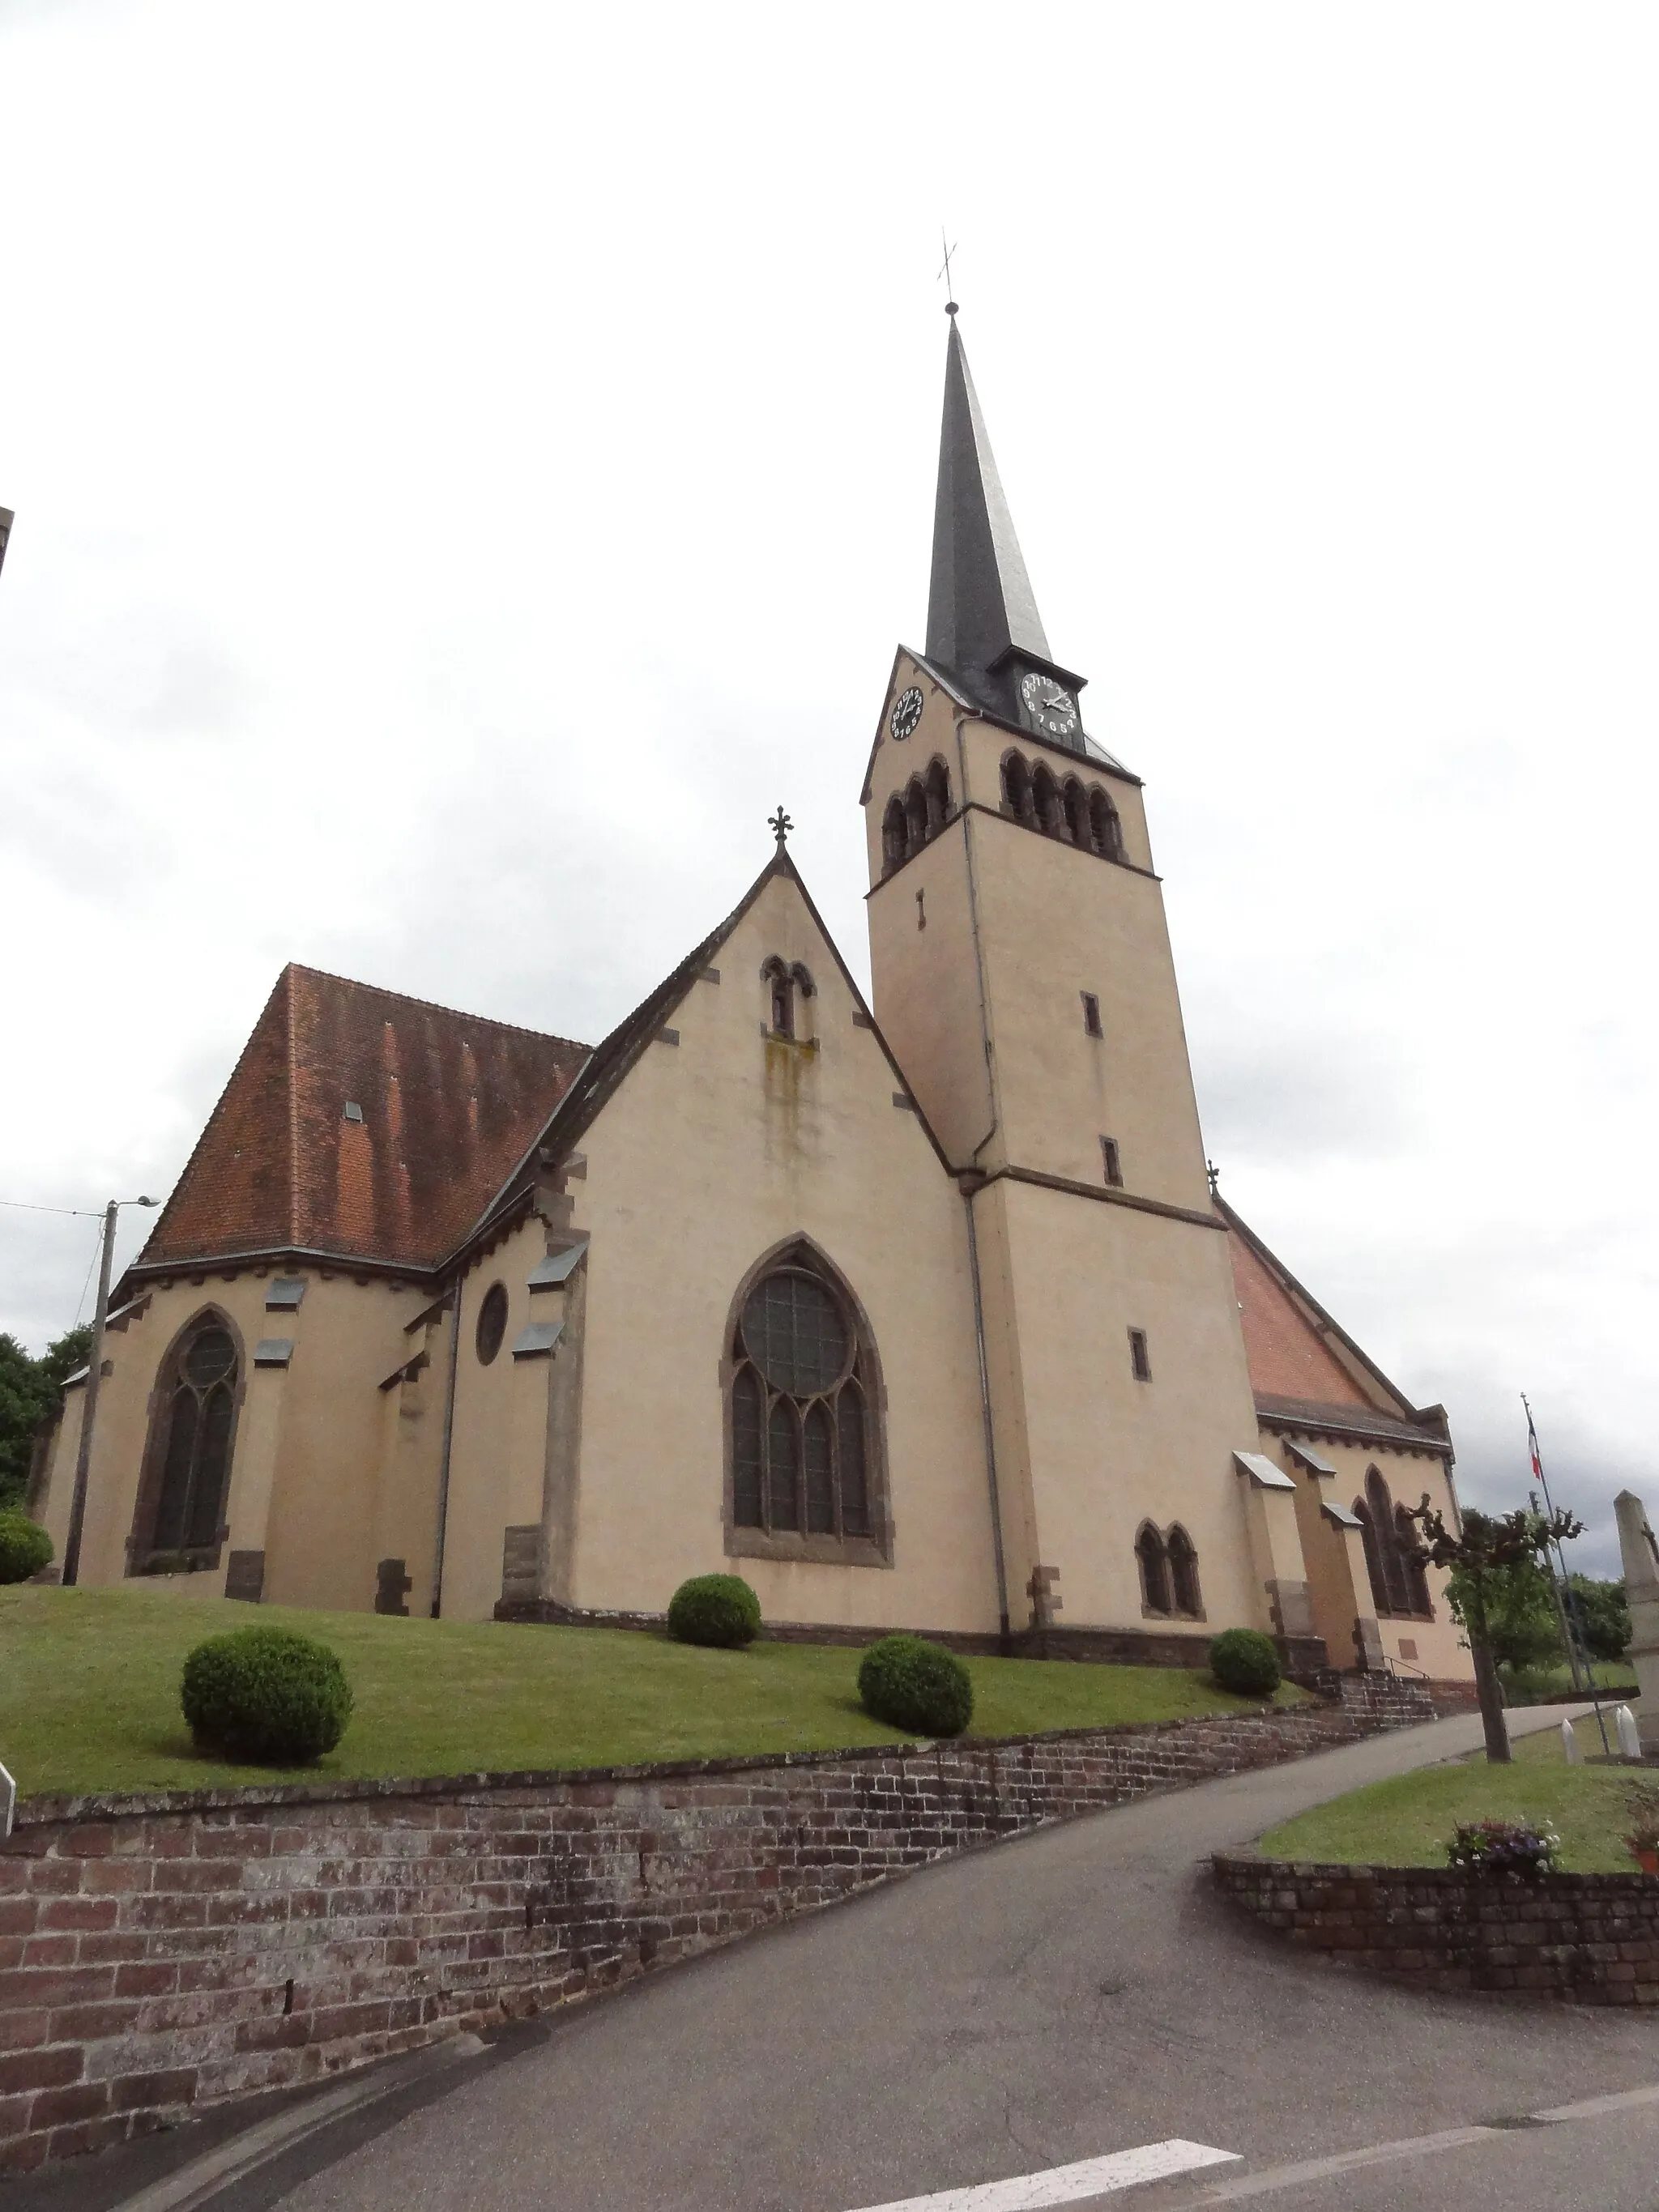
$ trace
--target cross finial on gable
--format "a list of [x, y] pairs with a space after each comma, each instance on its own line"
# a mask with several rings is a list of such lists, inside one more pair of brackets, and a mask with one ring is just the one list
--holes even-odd
[[781, 805], [772, 817], [769, 817], [769, 825], [773, 829], [777, 845], [781, 850], [785, 845], [788, 833], [794, 825]]
[[1206, 1172], [1211, 1195], [1218, 1195], [1219, 1170], [1213, 1162], [1206, 1162]]

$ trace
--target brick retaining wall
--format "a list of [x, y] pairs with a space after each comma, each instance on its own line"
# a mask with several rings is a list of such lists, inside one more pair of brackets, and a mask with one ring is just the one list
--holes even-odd
[[0, 1855], [0, 2167], [22, 2168], [178, 2120], [191, 2106], [303, 2081], [469, 2027], [570, 2000], [969, 1847], [1148, 1793], [1294, 1758], [1431, 1715], [1420, 1694], [1378, 1713], [1326, 1707], [975, 1743], [568, 1773], [346, 1784], [158, 1796], [27, 1802]]
[[1218, 1853], [1212, 1862], [1218, 1883], [1234, 1901], [1293, 1942], [1424, 1988], [1601, 2004], [1659, 2004], [1659, 1879], [1638, 1873], [1492, 1878], [1451, 1868], [1306, 1864]]

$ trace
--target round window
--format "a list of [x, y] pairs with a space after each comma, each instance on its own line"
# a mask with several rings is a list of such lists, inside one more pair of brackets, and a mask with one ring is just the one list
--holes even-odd
[[831, 1390], [846, 1372], [850, 1351], [847, 1327], [836, 1301], [823, 1283], [804, 1273], [783, 1271], [767, 1277], [752, 1291], [744, 1308], [741, 1325], [744, 1347], [773, 1389], [799, 1398]]
[[480, 1364], [489, 1364], [495, 1358], [502, 1345], [507, 1321], [508, 1302], [505, 1285], [498, 1281], [487, 1291], [479, 1310], [476, 1331], [476, 1347]]
[[184, 1364], [186, 1379], [198, 1389], [206, 1389], [228, 1375], [236, 1362], [233, 1339], [223, 1329], [211, 1328], [204, 1330], [190, 1346]]

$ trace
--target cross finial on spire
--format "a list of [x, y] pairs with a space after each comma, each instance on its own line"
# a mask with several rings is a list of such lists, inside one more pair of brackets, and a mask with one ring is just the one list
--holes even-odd
[[769, 818], [769, 825], [773, 830], [778, 848], [781, 850], [786, 844], [788, 833], [794, 825], [781, 804], [774, 816]]
[[1206, 1164], [1210, 1192], [1212, 1196], [1218, 1194], [1219, 1169], [1212, 1160]]
[[947, 315], [954, 318], [958, 311], [957, 304], [951, 295], [951, 261], [957, 249], [957, 245], [948, 242], [946, 230], [941, 226], [941, 239], [944, 252], [943, 264], [937, 276], [944, 280], [947, 293], [945, 310]]

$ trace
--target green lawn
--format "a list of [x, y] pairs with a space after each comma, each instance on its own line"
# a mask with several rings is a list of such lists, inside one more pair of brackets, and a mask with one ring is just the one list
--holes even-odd
[[[1563, 1838], [1559, 1864], [1568, 1871], [1635, 1871], [1620, 1837], [1629, 1826], [1626, 1800], [1632, 1785], [1656, 1786], [1659, 1775], [1634, 1769], [1567, 1765], [1555, 1728], [1517, 1740], [1511, 1765], [1489, 1766], [1483, 1753], [1370, 1785], [1295, 1818], [1263, 1835], [1257, 1847], [1267, 1856], [1308, 1862], [1394, 1865], [1444, 1865], [1444, 1847], [1458, 1822], [1489, 1817], [1548, 1820]], [[1586, 1759], [1602, 1750], [1594, 1717], [1576, 1725]], [[1607, 1722], [1609, 1744], [1617, 1750], [1610, 1712]]]
[[[305, 1772], [311, 1779], [531, 1770], [880, 1744], [904, 1739], [864, 1713], [856, 1698], [857, 1650], [760, 1642], [743, 1652], [710, 1652], [638, 1632], [386, 1619], [362, 1613], [312, 1613], [129, 1589], [70, 1590], [25, 1585], [0, 1589], [0, 1760], [16, 1776], [21, 1795], [212, 1787], [282, 1778], [198, 1756], [183, 1724], [177, 1691], [183, 1656], [202, 1636], [258, 1621], [295, 1626], [327, 1642], [339, 1655], [356, 1692], [355, 1715], [337, 1752]], [[1176, 1669], [973, 1658], [975, 1735], [1006, 1736], [1059, 1728], [1170, 1718], [1250, 1708], [1196, 1673]]]

